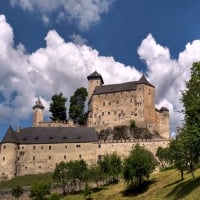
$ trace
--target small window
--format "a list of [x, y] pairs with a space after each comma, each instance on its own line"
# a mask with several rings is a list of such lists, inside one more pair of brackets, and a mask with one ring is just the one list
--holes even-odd
[[51, 148], [51, 144], [49, 147], [49, 150], [51, 150], [52, 146]]
[[80, 148], [82, 146], [80, 144], [76, 144], [76, 148]]
[[116, 111], [114, 111], [114, 114], [116, 114]]
[[119, 104], [119, 101], [117, 99], [116, 103]]
[[105, 106], [105, 102], [103, 102], [103, 106]]
[[35, 150], [35, 148], [37, 147], [33, 146], [33, 150]]
[[108, 112], [108, 115], [110, 115], [110, 112]]
[[65, 145], [65, 149], [67, 149], [67, 145]]
[[111, 105], [111, 102], [109, 102], [109, 105]]
[[5, 157], [3, 157], [3, 161], [5, 161]]
[[6, 149], [6, 145], [5, 146], [4, 144], [3, 149]]
[[43, 146], [41, 146], [41, 149], [43, 149]]
[[35, 156], [33, 156], [33, 160], [35, 161]]
[[66, 160], [66, 155], [64, 155], [64, 159]]
[[102, 116], [104, 116], [104, 112], [102, 112]]
[[79, 156], [79, 159], [83, 158], [82, 157], [81, 153]]
[[49, 160], [51, 160], [51, 156], [49, 156]]

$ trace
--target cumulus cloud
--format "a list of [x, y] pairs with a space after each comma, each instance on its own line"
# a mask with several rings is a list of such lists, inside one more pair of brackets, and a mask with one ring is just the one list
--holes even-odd
[[20, 6], [23, 10], [32, 11], [39, 11], [41, 14], [42, 19], [46, 25], [47, 21], [49, 23], [49, 17], [52, 13], [57, 15], [57, 22], [61, 19], [66, 18], [70, 21], [76, 22], [77, 23], [79, 28], [82, 29], [87, 29], [92, 25], [96, 23], [100, 20], [101, 16], [101, 14], [106, 13], [108, 12], [110, 4], [111, 5], [113, 1], [114, 0], [64, 0], [66, 1], [60, 0], [41, 0], [10, 0], [11, 7], [12, 6]]
[[188, 81], [190, 77], [190, 69], [193, 62], [200, 61], [200, 53], [199, 55], [200, 47], [200, 40], [196, 40], [191, 43], [188, 43], [185, 47], [185, 49], [182, 53], [181, 51], [177, 60], [175, 60], [170, 58], [170, 52], [168, 48], [157, 44], [155, 40], [150, 33], [142, 42], [138, 49], [138, 53], [141, 59], [144, 60], [147, 66], [147, 72], [149, 80], [156, 86], [156, 100], [158, 107], [162, 106], [166, 106], [170, 109], [171, 121], [171, 129], [175, 130], [177, 126], [181, 125], [183, 118], [182, 114], [179, 112], [182, 110], [182, 106], [180, 102], [181, 96], [181, 91], [185, 89], [185, 81]]
[[[102, 74], [105, 84], [118, 83], [140, 79], [141, 73], [133, 66], [126, 66], [123, 64], [115, 61], [113, 57], [100, 56], [98, 51], [90, 47], [83, 43], [82, 45], [66, 41], [54, 30], [49, 31], [45, 38], [46, 46], [37, 50], [29, 55], [22, 44], [18, 44], [16, 48], [13, 41], [14, 36], [12, 28], [7, 22], [5, 16], [0, 15], [0, 67], [1, 71], [0, 76], [0, 121], [8, 121], [32, 119], [32, 106], [39, 95], [46, 108], [46, 113], [48, 116], [48, 109], [51, 96], [56, 93], [63, 92], [65, 96], [69, 98], [78, 87], [87, 87], [87, 81], [86, 77], [95, 70]], [[185, 86], [184, 81], [190, 79], [190, 68], [193, 62], [200, 59], [198, 53], [200, 50], [200, 39], [187, 44], [184, 51], [180, 53], [177, 60], [171, 59], [169, 49], [158, 44], [150, 33], [141, 43], [138, 49], [138, 53], [141, 59], [145, 61], [147, 65], [147, 78], [156, 88], [156, 104], [158, 108], [164, 106], [169, 108], [171, 119], [171, 130], [175, 130], [180, 124], [182, 117], [179, 112], [182, 108], [179, 100], [181, 96], [180, 90], [183, 90]]]

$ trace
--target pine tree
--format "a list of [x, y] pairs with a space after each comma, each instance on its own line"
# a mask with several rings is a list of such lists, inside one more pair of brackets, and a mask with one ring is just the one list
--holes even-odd
[[67, 100], [67, 98], [63, 96], [63, 95], [61, 92], [60, 94], [56, 94], [52, 96], [52, 104], [51, 102], [49, 111], [52, 113], [52, 116], [49, 118], [53, 121], [66, 121], [66, 108], [65, 104]]

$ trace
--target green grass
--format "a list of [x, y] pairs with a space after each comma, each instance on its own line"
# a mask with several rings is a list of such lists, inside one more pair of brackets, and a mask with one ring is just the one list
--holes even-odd
[[[195, 171], [196, 179], [194, 180], [191, 179], [191, 174], [185, 174], [185, 178], [184, 181], [180, 181], [180, 173], [175, 170], [169, 170], [167, 171], [158, 173], [151, 176], [148, 184], [143, 185], [142, 189], [135, 188], [133, 189], [128, 188], [126, 184], [122, 181], [117, 184], [104, 187], [103, 189], [97, 192], [92, 194], [93, 200], [150, 200], [196, 200], [200, 199], [200, 170]], [[74, 195], [68, 195], [61, 200], [83, 200], [83, 194], [78, 194]]]
[[0, 189], [11, 188], [12, 188], [17, 185], [19, 185], [23, 187], [24, 186], [30, 186], [37, 182], [46, 182], [51, 183], [52, 181], [51, 173], [45, 173], [47, 174], [30, 175], [15, 177], [13, 179], [6, 181], [4, 181], [0, 182]]
[[[92, 196], [93, 200], [198, 200], [200, 196], [200, 169], [195, 171], [195, 180], [192, 180], [191, 174], [189, 173], [184, 174], [184, 181], [180, 181], [180, 175], [178, 171], [174, 170], [170, 170], [158, 173], [152, 175], [147, 183], [143, 185], [142, 189], [130, 187], [132, 188], [128, 188], [124, 181], [120, 181], [118, 184], [106, 186], [97, 192], [93, 192]], [[11, 188], [17, 185], [25, 186], [29, 186], [37, 182], [52, 182], [51, 174], [41, 174], [39, 175], [31, 175], [20, 177], [16, 177], [9, 181], [0, 182], [0, 189], [7, 188]], [[78, 194], [68, 195], [61, 200], [83, 200], [84, 198], [83, 194], [79, 193]]]

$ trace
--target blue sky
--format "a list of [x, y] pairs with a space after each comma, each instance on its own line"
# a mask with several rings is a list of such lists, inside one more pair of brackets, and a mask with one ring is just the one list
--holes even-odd
[[95, 70], [102, 74], [105, 84], [136, 80], [144, 73], [152, 84], [156, 85], [156, 107], [166, 106], [170, 109], [170, 126], [171, 132], [176, 132], [176, 126], [180, 126], [183, 117], [177, 112], [183, 108], [179, 100], [181, 96], [180, 90], [183, 90], [185, 86], [184, 82], [190, 78], [190, 68], [193, 62], [200, 60], [200, 28], [199, 24], [200, 14], [200, 1], [194, 0], [161, 1], [157, 0], [148, 1], [142, 0], [76, 0], [57, 1], [49, 0], [0, 0], [0, 127], [0, 140], [10, 124], [15, 129], [19, 123], [22, 127], [31, 126], [32, 120], [32, 107], [37, 97], [40, 96], [46, 108], [45, 115], [47, 120], [49, 115], [48, 108], [52, 95], [57, 92], [63, 92], [69, 98], [77, 87], [87, 86], [86, 76]]

